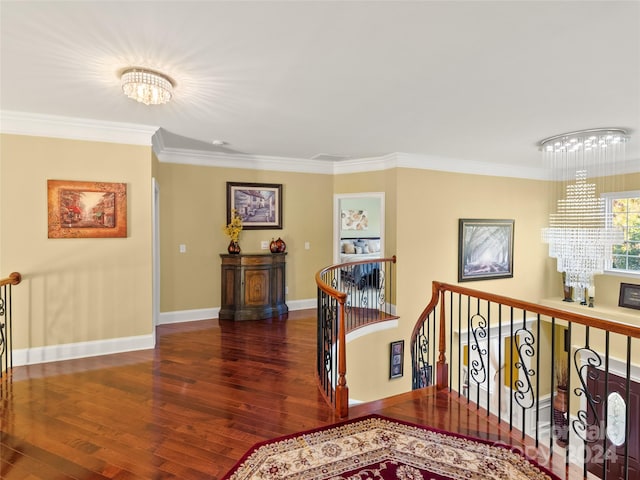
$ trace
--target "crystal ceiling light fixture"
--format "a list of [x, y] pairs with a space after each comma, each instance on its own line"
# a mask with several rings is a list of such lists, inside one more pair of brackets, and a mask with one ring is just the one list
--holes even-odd
[[608, 211], [605, 199], [600, 196], [603, 192], [623, 191], [625, 164], [625, 146], [629, 139], [626, 131], [618, 128], [602, 128], [577, 131], [546, 138], [538, 143], [547, 169], [551, 170], [556, 193], [552, 196], [556, 204], [556, 212], [549, 215], [549, 227], [542, 230], [543, 241], [549, 244], [549, 256], [557, 259], [557, 270], [563, 273], [564, 286], [574, 288], [577, 297], [584, 305], [594, 294], [593, 275], [602, 274], [611, 263], [613, 245], [623, 243], [623, 232], [612, 225], [612, 212]]
[[147, 105], [152, 105], [165, 104], [172, 98], [174, 85], [172, 80], [167, 76], [158, 72], [141, 68], [129, 68], [122, 73], [121, 79], [123, 92], [130, 98]]

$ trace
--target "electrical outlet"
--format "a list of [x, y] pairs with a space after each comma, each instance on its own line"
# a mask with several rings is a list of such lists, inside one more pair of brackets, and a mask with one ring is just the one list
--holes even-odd
[[304, 248], [307, 250], [311, 249], [310, 248], [310, 241], [309, 243], [308, 241], [304, 243]]
[[285, 294], [288, 294], [288, 286], [285, 286]]
[[186, 245], [184, 244], [180, 244], [179, 247], [179, 252], [182, 253], [186, 253]]
[[261, 242], [261, 249], [264, 250], [268, 249], [269, 247], [268, 241], [264, 240], [262, 241]]

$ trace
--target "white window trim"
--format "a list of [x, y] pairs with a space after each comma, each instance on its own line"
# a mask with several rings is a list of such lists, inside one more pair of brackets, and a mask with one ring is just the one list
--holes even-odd
[[[612, 218], [612, 211], [611, 207], [612, 203], [612, 199], [640, 197], [640, 190], [631, 190], [633, 191], [611, 192], [601, 194], [602, 198], [606, 199], [606, 209], [607, 219]], [[604, 275], [611, 275], [634, 278], [640, 278], [640, 271], [618, 270], [613, 269], [609, 267], [604, 269]]]

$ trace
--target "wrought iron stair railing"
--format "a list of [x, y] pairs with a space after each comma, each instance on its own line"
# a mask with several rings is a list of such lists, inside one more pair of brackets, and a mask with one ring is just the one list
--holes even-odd
[[375, 323], [395, 318], [395, 298], [394, 271], [396, 256], [389, 258], [381, 258], [333, 265], [323, 269], [316, 274], [316, 283], [318, 288], [317, 309], [317, 374], [320, 389], [326, 400], [341, 418], [348, 415], [349, 392], [346, 379], [346, 335], [353, 330]]
[[472, 408], [494, 418], [501, 424], [528, 441], [532, 450], [527, 453], [570, 478], [568, 472], [578, 470], [581, 477], [632, 480], [640, 477], [640, 326], [590, 316], [587, 306], [582, 314], [491, 294], [455, 285], [433, 282], [432, 299], [419, 318], [411, 337], [412, 376], [413, 390], [433, 385], [440, 391], [447, 391]]
[[17, 285], [21, 282], [21, 276], [19, 272], [14, 272], [4, 279], [0, 279], [0, 377], [7, 371], [13, 367], [12, 349], [13, 347], [12, 322], [12, 286]]

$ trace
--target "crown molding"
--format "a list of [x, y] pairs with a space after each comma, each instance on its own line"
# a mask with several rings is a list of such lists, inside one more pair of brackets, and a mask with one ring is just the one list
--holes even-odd
[[389, 170], [398, 166], [398, 157], [399, 153], [392, 153], [377, 157], [369, 157], [356, 159], [340, 160], [333, 162], [333, 173], [338, 175], [341, 174], [362, 173], [367, 172]]
[[0, 133], [22, 135], [37, 136], [101, 142], [148, 146], [152, 146], [152, 137], [159, 127], [154, 126], [117, 122], [100, 121], [88, 119], [1, 110], [0, 115]]
[[[552, 177], [543, 167], [537, 168], [474, 161], [399, 152], [373, 157], [355, 158], [340, 160], [322, 160], [222, 152], [166, 147], [161, 127], [117, 122], [111, 122], [69, 117], [0, 110], [0, 133], [37, 136], [149, 146], [153, 147], [154, 152], [160, 162], [202, 166], [335, 175], [381, 171], [397, 168], [409, 168], [467, 174], [547, 180]], [[629, 170], [638, 171], [637, 164]]]
[[265, 170], [325, 174], [332, 174], [332, 164], [325, 161], [256, 155], [212, 152], [197, 150], [169, 148], [159, 151], [154, 147], [154, 151], [160, 162], [188, 165], [259, 170]]
[[549, 173], [542, 166], [538, 168], [475, 161], [458, 159], [426, 155], [422, 155], [403, 153], [398, 153], [398, 167], [424, 169], [457, 173], [529, 179], [546, 180], [550, 178]]

